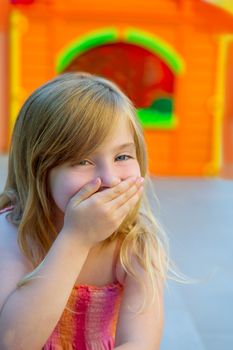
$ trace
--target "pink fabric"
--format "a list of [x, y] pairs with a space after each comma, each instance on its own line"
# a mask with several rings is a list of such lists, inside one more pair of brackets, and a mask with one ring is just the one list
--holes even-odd
[[5, 208], [0, 210], [0, 214], [4, 213], [13, 209], [13, 206], [9, 206], [11, 207], [7, 207]]
[[[55, 328], [47, 341], [42, 350], [111, 350], [114, 348], [116, 328], [121, 300], [124, 287], [120, 282], [116, 282], [100, 287], [89, 285], [75, 285], [72, 290], [65, 309]], [[113, 273], [115, 273], [118, 253], [121, 241], [117, 241], [116, 248], [114, 254]], [[0, 211], [2, 213], [9, 211], [14, 207], [8, 207]]]
[[44, 346], [42, 350], [71, 350], [75, 349], [80, 350], [112, 350], [114, 347], [116, 327], [123, 289], [123, 285], [118, 282], [117, 282], [100, 287], [85, 285], [76, 285], [73, 289], [67, 304], [67, 309], [65, 309], [59, 321], [50, 337]]

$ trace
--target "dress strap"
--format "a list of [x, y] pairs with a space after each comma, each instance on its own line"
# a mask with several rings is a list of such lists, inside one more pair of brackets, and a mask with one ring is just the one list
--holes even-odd
[[5, 208], [4, 208], [0, 210], [0, 214], [2, 214], [13, 209], [14, 206], [10, 206]]

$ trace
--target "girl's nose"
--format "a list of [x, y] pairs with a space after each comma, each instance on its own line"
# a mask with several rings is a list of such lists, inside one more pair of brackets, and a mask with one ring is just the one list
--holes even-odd
[[109, 188], [114, 186], [118, 184], [121, 180], [119, 176], [112, 170], [110, 169], [106, 169], [106, 167], [103, 171], [99, 172], [99, 176], [101, 180], [101, 188]]

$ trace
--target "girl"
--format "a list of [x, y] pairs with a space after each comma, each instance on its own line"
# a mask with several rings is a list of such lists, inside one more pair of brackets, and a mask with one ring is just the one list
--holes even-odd
[[143, 191], [143, 180], [148, 183], [146, 150], [142, 131], [131, 102], [115, 84], [105, 79], [85, 73], [67, 73], [57, 77], [36, 90], [23, 105], [15, 124], [9, 157], [8, 179], [0, 200], [0, 349], [46, 350], [50, 349], [105, 350], [154, 350], [159, 349], [163, 325], [163, 286], [168, 271], [168, 256], [161, 236], [162, 230], [153, 216]]

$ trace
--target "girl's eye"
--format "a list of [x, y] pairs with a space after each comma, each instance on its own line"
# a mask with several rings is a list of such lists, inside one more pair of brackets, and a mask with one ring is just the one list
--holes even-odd
[[82, 161], [78, 162], [78, 165], [87, 165], [91, 163], [87, 160], [80, 160]]
[[126, 154], [122, 155], [121, 155], [116, 158], [118, 160], [124, 161], [130, 159], [134, 158], [128, 155], [124, 155]]

